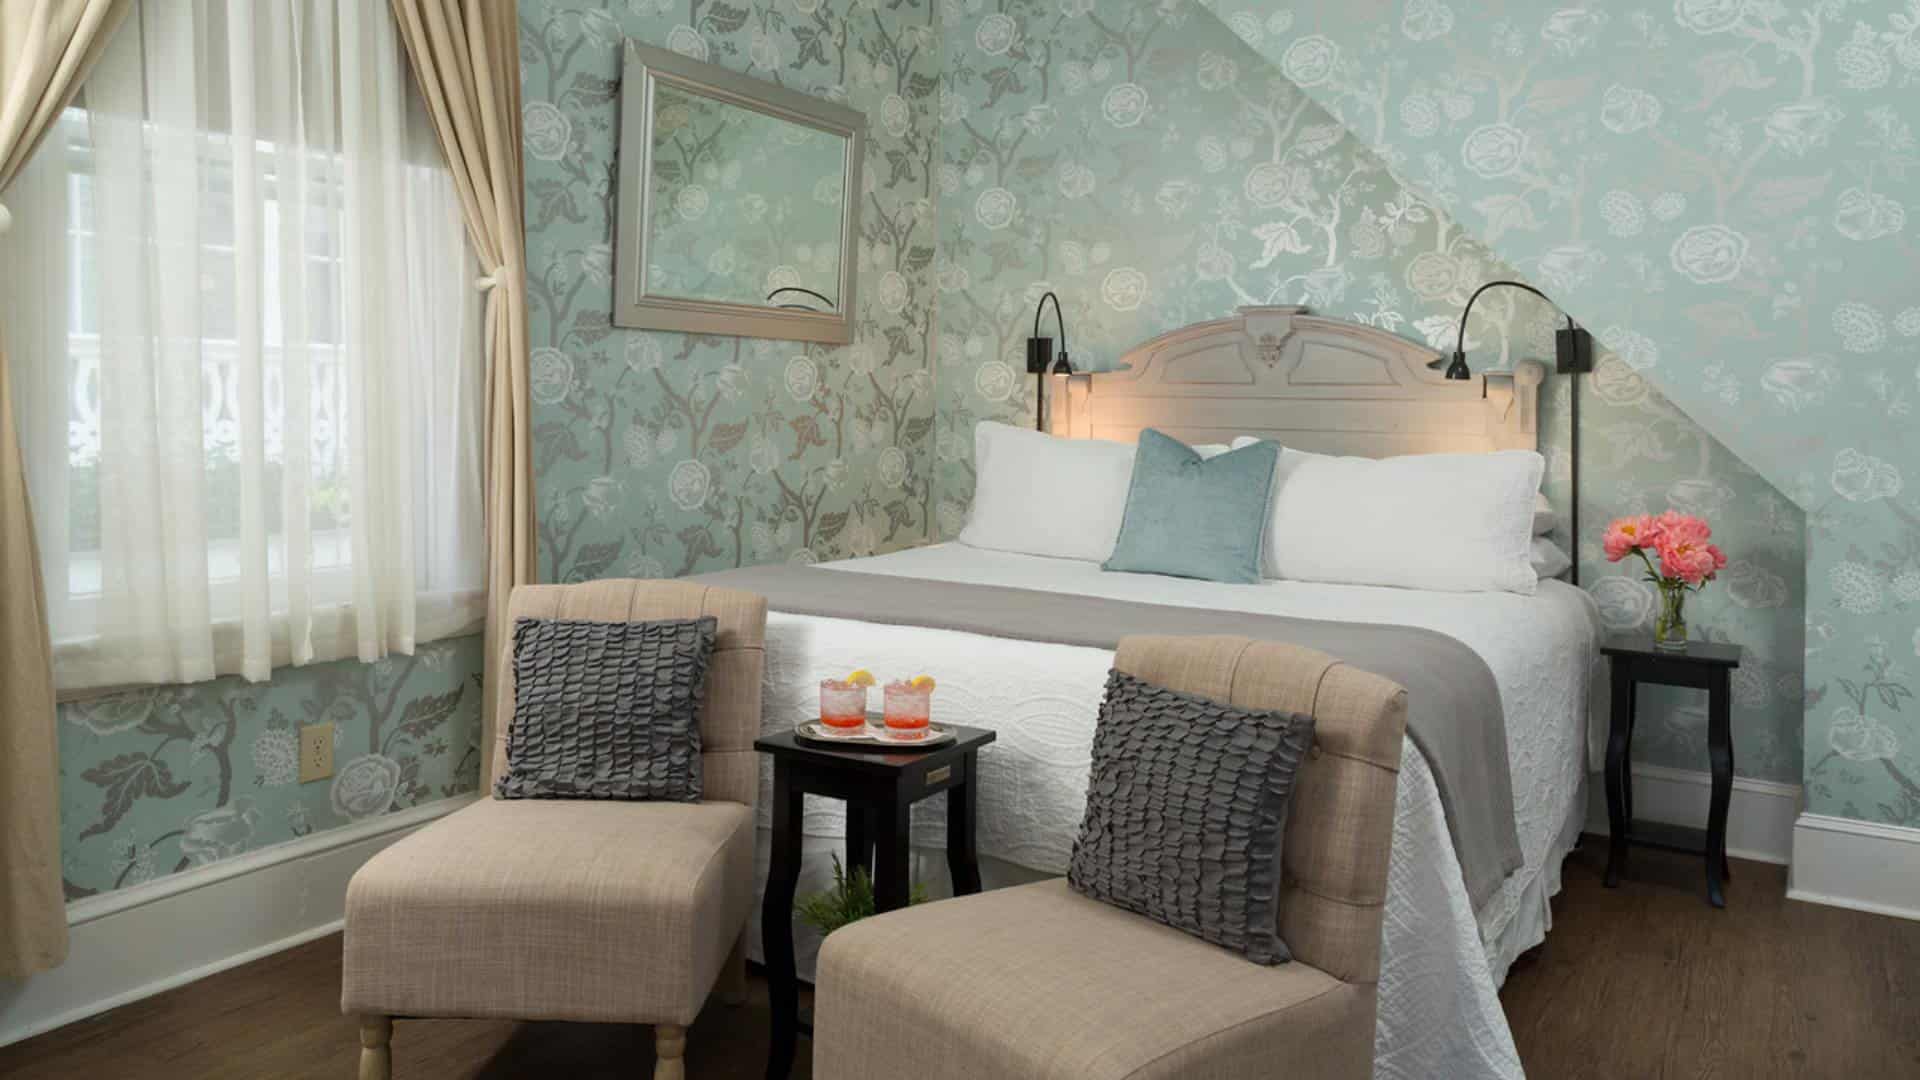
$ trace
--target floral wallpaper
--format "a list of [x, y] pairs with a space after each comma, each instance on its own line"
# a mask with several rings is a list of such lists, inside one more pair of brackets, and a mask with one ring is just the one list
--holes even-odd
[[[799, 286], [838, 300], [846, 139], [661, 84], [656, 87], [648, 287], [651, 294], [761, 304], [774, 289]], [[794, 292], [782, 298], [823, 310], [819, 301]], [[715, 228], [724, 232], [716, 244]]]
[[[1509, 257], [1497, 241], [1525, 226], [1518, 209], [1497, 229], [1473, 215], [1456, 188], [1400, 183], [1401, 162], [1282, 72], [1298, 14], [1212, 13], [1196, 2], [1101, 6], [1082, 0], [962, 0], [892, 6], [800, 0], [736, 6], [717, 0], [604, 6], [584, 0], [521, 0], [541, 573], [551, 580], [683, 573], [753, 562], [834, 558], [902, 547], [957, 533], [972, 486], [971, 428], [982, 417], [1025, 423], [1033, 407], [1022, 351], [1040, 293], [1060, 292], [1076, 362], [1098, 365], [1153, 334], [1250, 303], [1299, 302], [1442, 347], [1468, 291], [1487, 278], [1522, 275], [1565, 300], [1602, 341], [1599, 371], [1583, 381], [1583, 520], [1673, 505], [1709, 515], [1736, 561], [1723, 582], [1692, 602], [1695, 631], [1748, 647], [1736, 694], [1740, 773], [1778, 781], [1800, 778], [1806, 641], [1805, 539], [1796, 478], [1755, 472], [1734, 430], [1696, 424], [1697, 402], [1664, 391], [1655, 343], [1629, 318], [1601, 322], [1575, 302], [1596, 269], [1569, 252]], [[857, 341], [844, 348], [612, 329], [609, 325], [619, 41], [625, 34], [856, 106], [870, 115]], [[1502, 368], [1518, 356], [1551, 357], [1552, 311], [1510, 290], [1483, 299], [1467, 335], [1475, 367]], [[1635, 749], [1644, 761], [1698, 770], [1704, 761], [1704, 703], [1680, 691], [1656, 695]], [[1651, 594], [1587, 543], [1580, 552], [1586, 581], [1613, 627], [1644, 625]], [[1570, 473], [1567, 378], [1549, 381], [1546, 447], [1561, 502]], [[1638, 195], [1642, 229], [1682, 219], [1686, 201]], [[1438, 129], [1461, 104], [1436, 95], [1409, 115]], [[1769, 393], [1815, 395], [1822, 381], [1783, 369]], [[1537, 196], [1532, 219], [1542, 223], [1564, 203]], [[729, 196], [724, 168], [714, 169], [710, 204]], [[1608, 211], [1630, 223], [1634, 212], [1614, 198]]]
[[1209, 0], [1232, 31], [1369, 145], [1407, 186], [1446, 210], [1504, 260], [1549, 287], [1626, 362], [1804, 509], [1808, 527], [1803, 774], [1809, 811], [1920, 827], [1920, 712], [1912, 701], [1920, 655], [1920, 429], [1912, 413], [1920, 391], [1920, 296], [1914, 289], [1920, 160], [1913, 130], [1920, 92], [1920, 5], [1913, 0], [1660, 0], [1644, 6], [1456, 0], [1312, 0], [1277, 11], [1229, 0]]
[[[552, 582], [615, 576], [667, 576], [759, 562], [838, 558], [924, 543], [933, 499], [929, 449], [933, 432], [931, 276], [936, 242], [934, 190], [939, 46], [929, 0], [632, 1], [522, 0], [520, 8], [533, 411], [541, 576]], [[628, 36], [865, 111], [870, 118], [863, 178], [855, 341], [845, 347], [618, 329], [609, 324], [617, 185], [616, 124], [622, 40]], [[727, 219], [708, 223], [714, 253], [754, 235], [752, 223]], [[722, 167], [702, 179], [718, 202], [742, 181]]]
[[[64, 879], [69, 901], [104, 893], [380, 814], [476, 790], [479, 772], [481, 639], [471, 636], [421, 645], [413, 656], [394, 656], [370, 665], [352, 660], [277, 670], [270, 683], [248, 683], [235, 676], [192, 685], [152, 687], [59, 706]], [[297, 729], [316, 722], [334, 725], [334, 775], [328, 780], [298, 783]]]
[[[957, 533], [972, 489], [972, 425], [982, 417], [1031, 424], [1033, 379], [1024, 374], [1024, 348], [1037, 298], [1050, 288], [1060, 295], [1076, 365], [1106, 364], [1151, 335], [1253, 303], [1299, 303], [1450, 350], [1459, 312], [1472, 289], [1488, 279], [1521, 276], [1558, 295], [1571, 288], [1562, 266], [1537, 260], [1518, 273], [1463, 228], [1450, 208], [1398, 183], [1386, 162], [1211, 13], [1194, 3], [1107, 5], [1010, 0], [995, 4], [952, 2], [942, 9], [941, 163], [935, 177], [942, 231], [935, 271], [939, 302], [936, 535]], [[1736, 686], [1737, 769], [1742, 775], [1792, 782], [1799, 780], [1804, 611], [1802, 515], [1796, 506], [1667, 398], [1641, 372], [1645, 346], [1632, 330], [1605, 330], [1596, 374], [1582, 380], [1582, 529], [1595, 539], [1605, 516], [1676, 506], [1708, 515], [1735, 560], [1723, 581], [1691, 602], [1694, 632], [1744, 644], [1750, 653]], [[1475, 369], [1504, 369], [1517, 357], [1552, 358], [1556, 313], [1520, 290], [1494, 290], [1477, 303], [1467, 342]], [[1699, 694], [1651, 690], [1634, 749], [1638, 759], [1683, 769], [1705, 769], [1705, 701]], [[1596, 539], [1581, 546], [1582, 575], [1611, 627], [1650, 626], [1654, 598], [1643, 582], [1603, 561]], [[1547, 382], [1543, 446], [1551, 461], [1550, 494], [1564, 507], [1570, 473], [1569, 378]]]

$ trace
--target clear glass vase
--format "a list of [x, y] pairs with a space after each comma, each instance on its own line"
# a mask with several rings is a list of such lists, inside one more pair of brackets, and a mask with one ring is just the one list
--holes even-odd
[[1659, 607], [1656, 615], [1654, 631], [1654, 645], [1660, 649], [1683, 650], [1687, 648], [1687, 627], [1685, 619], [1684, 607], [1687, 590], [1683, 584], [1660, 582], [1659, 587]]

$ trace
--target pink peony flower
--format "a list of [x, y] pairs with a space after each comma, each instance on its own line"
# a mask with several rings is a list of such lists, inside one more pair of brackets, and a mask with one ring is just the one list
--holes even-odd
[[[1663, 587], [1675, 582], [1696, 588], [1713, 579], [1729, 562], [1718, 546], [1708, 542], [1713, 530], [1704, 519], [1669, 509], [1659, 515], [1637, 515], [1615, 519], [1603, 534], [1603, 548], [1609, 561], [1617, 562], [1630, 555], [1638, 555], [1647, 565], [1651, 576], [1661, 579]], [[1659, 560], [1657, 571], [1652, 560], [1655, 554]]]
[[1656, 519], [1648, 514], [1615, 519], [1608, 527], [1603, 538], [1603, 546], [1606, 557], [1611, 562], [1618, 562], [1637, 548], [1650, 546], [1657, 540], [1660, 530]]
[[1670, 509], [1662, 513], [1655, 521], [1661, 536], [1691, 541], [1703, 545], [1711, 536], [1711, 528], [1705, 520], [1696, 516], [1682, 514]]
[[1671, 533], [1663, 530], [1656, 546], [1660, 558], [1661, 572], [1666, 577], [1679, 579], [1689, 585], [1697, 586], [1710, 579], [1718, 568], [1724, 564], [1724, 558], [1714, 546], [1692, 537], [1685, 532]]

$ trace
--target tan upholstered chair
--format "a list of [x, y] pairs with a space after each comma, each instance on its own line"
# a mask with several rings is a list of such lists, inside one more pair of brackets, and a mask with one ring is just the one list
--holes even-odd
[[[512, 595], [512, 616], [625, 622], [715, 615], [719, 628], [701, 716], [704, 797], [701, 803], [483, 799], [388, 848], [365, 865], [349, 884], [346, 906], [342, 1008], [361, 1018], [361, 1080], [385, 1080], [391, 1073], [389, 1042], [395, 1017], [498, 1018], [654, 1024], [658, 1080], [684, 1077], [685, 1032], [719, 979], [734, 993], [744, 992], [743, 931], [753, 898], [754, 808], [760, 771], [752, 743], [759, 733], [766, 602], [754, 594], [687, 583], [610, 580], [570, 586], [521, 586]], [[503, 686], [491, 769], [498, 777], [514, 702], [510, 635], [504, 654], [491, 659]]]
[[1148, 681], [1249, 707], [1311, 712], [1316, 718], [1315, 747], [1297, 779], [1284, 838], [1280, 930], [1295, 960], [1270, 967], [1074, 892], [1060, 879], [921, 906], [871, 918], [831, 934], [820, 953], [816, 984], [814, 1074], [824, 1080], [990, 1078], [1010, 1080], [1236, 1080], [1370, 1076], [1382, 921], [1405, 710], [1402, 688], [1310, 650], [1231, 637], [1134, 637], [1122, 641], [1115, 666]]

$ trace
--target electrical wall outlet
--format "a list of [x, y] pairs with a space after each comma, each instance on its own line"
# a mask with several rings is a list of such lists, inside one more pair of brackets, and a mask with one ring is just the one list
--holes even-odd
[[302, 726], [299, 730], [299, 782], [304, 783], [329, 778], [333, 773], [334, 723], [328, 723]]

